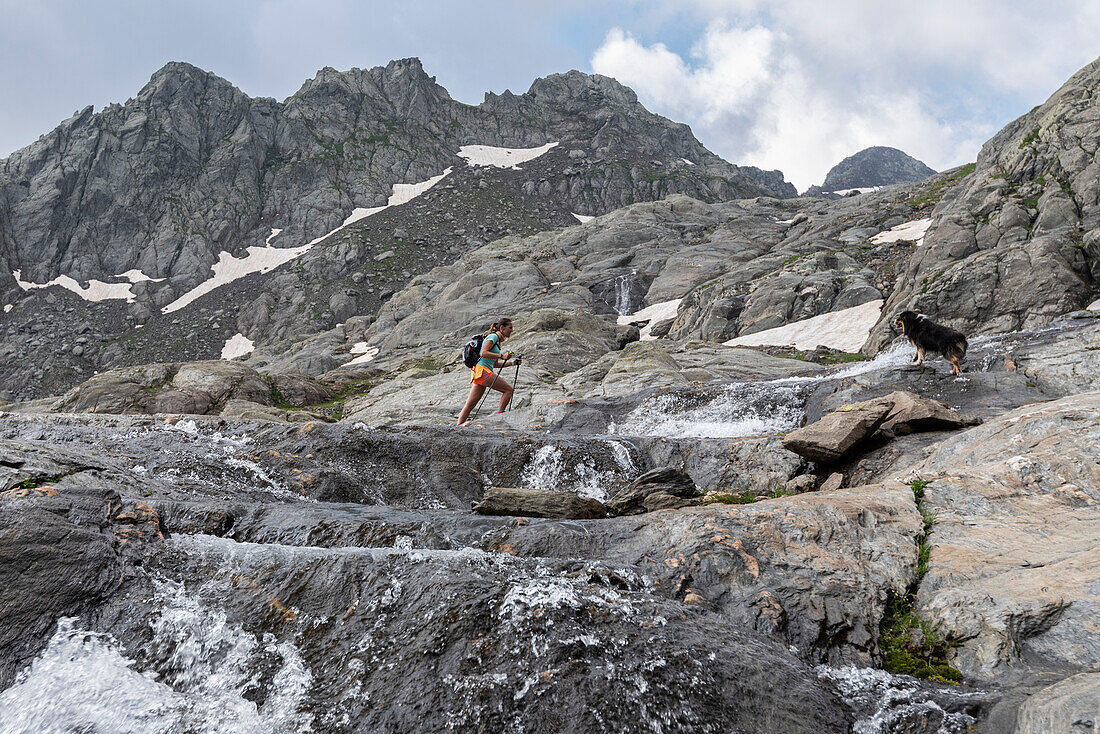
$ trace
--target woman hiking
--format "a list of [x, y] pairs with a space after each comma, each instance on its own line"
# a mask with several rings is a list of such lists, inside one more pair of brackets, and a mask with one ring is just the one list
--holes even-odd
[[513, 333], [512, 319], [503, 318], [493, 323], [489, 332], [483, 341], [479, 360], [472, 369], [470, 393], [457, 421], [457, 425], [461, 426], [465, 424], [476, 405], [489, 388], [502, 392], [498, 413], [504, 413], [513, 395], [514, 387], [493, 370], [498, 367], [502, 368], [523, 363], [521, 358], [513, 358], [513, 352], [501, 353], [500, 344]]

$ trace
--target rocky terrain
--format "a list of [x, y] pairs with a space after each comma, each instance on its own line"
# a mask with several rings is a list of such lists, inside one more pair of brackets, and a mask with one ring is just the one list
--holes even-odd
[[821, 186], [811, 186], [803, 195], [830, 198], [859, 193], [869, 189], [896, 184], [920, 182], [936, 172], [922, 162], [895, 148], [876, 146], [862, 150], [844, 159], [830, 170]]
[[[300, 278], [316, 249], [263, 275], [242, 313], [267, 313], [274, 336], [233, 360], [171, 358], [104, 371], [55, 394], [4, 404], [0, 428], [0, 730], [261, 731], [1073, 732], [1095, 730], [1100, 682], [1100, 631], [1096, 626], [1100, 505], [1100, 294], [1097, 282], [1095, 151], [1099, 61], [987, 144], [977, 162], [921, 180], [835, 200], [760, 195], [723, 200], [684, 190], [602, 212], [592, 220], [497, 233], [437, 261], [421, 255], [375, 311], [284, 331], [267, 289]], [[516, 320], [507, 348], [525, 354], [511, 411], [452, 426], [470, 382], [458, 358], [462, 343], [502, 315]], [[916, 308], [968, 333], [965, 373], [955, 378], [941, 359], [911, 366], [913, 349], [889, 327], [902, 308]], [[329, 238], [353, 251], [353, 233], [403, 208], [429, 207], [461, 166], [414, 199], [351, 224]], [[552, 160], [562, 143], [512, 168], [465, 167], [492, 188]]]

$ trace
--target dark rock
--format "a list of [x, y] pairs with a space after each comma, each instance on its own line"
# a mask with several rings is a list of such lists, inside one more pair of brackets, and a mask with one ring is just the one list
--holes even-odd
[[693, 481], [684, 472], [665, 467], [651, 470], [643, 474], [621, 490], [614, 493], [606, 504], [613, 515], [635, 515], [662, 509], [672, 509], [697, 505], [701, 494]]
[[473, 512], [484, 515], [500, 515], [547, 518], [582, 519], [606, 517], [609, 509], [596, 499], [581, 497], [571, 492], [516, 488], [492, 487], [487, 489], [482, 500], [473, 506]]
[[920, 161], [895, 148], [878, 146], [865, 149], [844, 159], [829, 171], [820, 187], [812, 187], [805, 192], [804, 196], [816, 196], [821, 194], [860, 188], [877, 187], [895, 184], [919, 182], [933, 175], [935, 171]]

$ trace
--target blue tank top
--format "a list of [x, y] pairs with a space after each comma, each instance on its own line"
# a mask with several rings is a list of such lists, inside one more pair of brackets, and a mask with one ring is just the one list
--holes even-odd
[[[485, 339], [486, 344], [491, 341], [490, 351], [500, 354], [501, 352], [499, 344], [500, 336], [495, 332], [491, 332]], [[493, 369], [495, 365], [495, 359], [488, 359], [483, 357], [478, 360], [477, 364]]]

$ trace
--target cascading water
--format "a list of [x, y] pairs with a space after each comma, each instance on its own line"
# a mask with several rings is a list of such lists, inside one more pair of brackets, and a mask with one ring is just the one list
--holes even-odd
[[524, 488], [554, 491], [567, 491], [602, 501], [607, 500], [607, 488], [627, 482], [639, 473], [628, 446], [620, 441], [608, 440], [596, 442], [595, 446], [606, 450], [606, 455], [589, 447], [582, 454], [549, 443], [536, 450], [521, 473], [520, 482]]
[[[44, 651], [0, 697], [0, 730], [6, 734], [58, 734], [76, 732], [146, 733], [151, 732], [225, 732], [231, 734], [259, 734], [272, 731], [310, 731], [313, 717], [299, 710], [313, 679], [294, 646], [269, 636], [257, 637], [228, 622], [223, 611], [209, 609], [179, 583], [161, 580], [154, 582], [160, 613], [152, 624], [152, 639], [140, 650], [141, 663], [126, 656], [110, 636], [86, 631], [75, 618], [63, 618]], [[260, 693], [264, 703], [254, 703]]]
[[804, 417], [805, 402], [813, 390], [824, 381], [850, 378], [877, 370], [894, 369], [907, 362], [910, 356], [902, 346], [883, 351], [873, 360], [858, 363], [823, 376], [786, 378], [767, 381], [739, 382], [726, 385], [718, 394], [702, 398], [696, 393], [670, 391], [645, 400], [619, 423], [612, 426], [608, 432], [619, 435], [675, 437], [734, 438], [785, 432], [799, 428]]
[[616, 277], [615, 286], [615, 301], [614, 308], [618, 315], [628, 315], [633, 314], [637, 306], [633, 303], [632, 290], [631, 286], [637, 274], [637, 270], [632, 270], [630, 274], [623, 274]]
[[649, 399], [629, 414], [623, 422], [615, 427], [615, 433], [622, 435], [641, 435], [671, 437], [740, 437], [788, 431], [798, 427], [802, 419], [805, 400], [809, 391], [804, 384], [746, 383], [735, 383], [724, 388], [718, 396], [701, 403], [688, 395], [662, 394]]
[[[899, 731], [919, 731], [940, 734], [962, 734], [976, 721], [967, 713], [946, 711], [933, 697], [938, 697], [967, 700], [979, 698], [981, 694], [973, 692], [960, 693], [923, 687], [913, 678], [891, 674], [885, 671], [867, 668], [846, 667], [838, 668], [823, 665], [814, 669], [820, 679], [830, 682], [859, 716], [852, 728], [853, 734], [886, 734]], [[935, 730], [929, 729], [928, 724], [938, 726]]]

